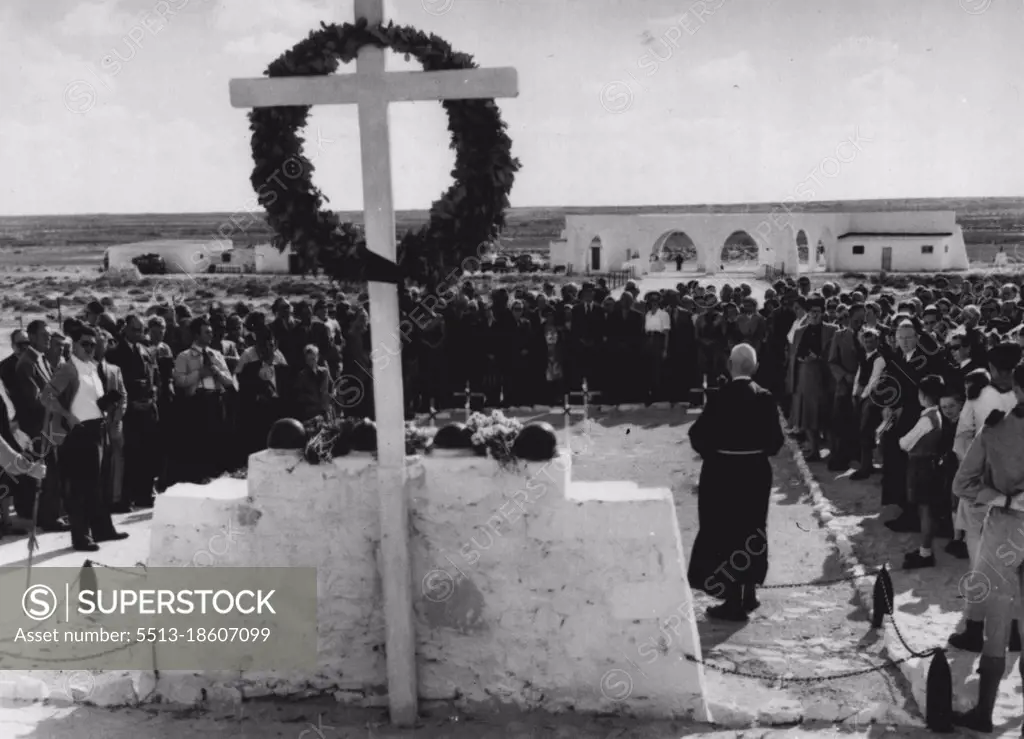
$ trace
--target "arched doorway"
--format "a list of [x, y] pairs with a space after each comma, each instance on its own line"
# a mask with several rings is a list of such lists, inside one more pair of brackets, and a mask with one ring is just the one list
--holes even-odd
[[589, 246], [587, 257], [587, 267], [589, 272], [600, 272], [602, 268], [602, 256], [603, 246], [600, 237], [594, 237]]
[[755, 239], [745, 231], [739, 230], [732, 233], [725, 241], [720, 253], [720, 269], [726, 271], [756, 271], [759, 264], [759, 247]]
[[678, 257], [682, 257], [682, 263], [679, 269], [684, 269], [687, 263], [691, 263], [695, 270], [698, 256], [698, 250], [692, 239], [685, 233], [681, 231], [670, 231], [657, 239], [652, 250], [652, 254], [657, 256], [660, 261], [665, 263], [667, 268], [675, 269]]
[[798, 260], [798, 264], [801, 269], [807, 269], [810, 264], [810, 251], [808, 242], [808, 238], [804, 230], [799, 230], [796, 237]]
[[831, 230], [826, 227], [816, 243], [810, 264], [809, 269], [813, 271], [828, 271], [828, 256], [833, 250], [835, 243]]

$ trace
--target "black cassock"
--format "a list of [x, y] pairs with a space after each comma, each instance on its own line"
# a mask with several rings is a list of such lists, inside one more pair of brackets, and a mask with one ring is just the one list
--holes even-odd
[[703, 459], [698, 488], [699, 529], [689, 564], [688, 577], [691, 588], [703, 591], [715, 597], [724, 597], [730, 585], [763, 585], [768, 569], [767, 516], [773, 477], [769, 456], [776, 455], [785, 442], [773, 394], [748, 378], [731, 381], [710, 397], [707, 406], [688, 432], [692, 447]]

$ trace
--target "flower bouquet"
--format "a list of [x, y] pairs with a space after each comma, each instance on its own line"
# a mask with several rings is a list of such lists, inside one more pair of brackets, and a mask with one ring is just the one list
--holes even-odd
[[488, 415], [479, 412], [472, 414], [466, 425], [471, 435], [472, 443], [478, 454], [491, 456], [503, 467], [515, 464], [516, 458], [513, 452], [513, 446], [517, 437], [523, 428], [523, 424], [518, 419], [506, 417], [501, 411], [496, 410]]

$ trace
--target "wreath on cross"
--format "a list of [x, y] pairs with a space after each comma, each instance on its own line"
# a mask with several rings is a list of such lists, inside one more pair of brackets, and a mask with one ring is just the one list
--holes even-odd
[[[511, 143], [495, 100], [444, 100], [455, 158], [452, 186], [430, 208], [429, 223], [404, 235], [396, 245], [400, 276], [433, 287], [461, 268], [467, 258], [479, 258], [479, 246], [496, 238], [504, 226], [509, 193], [520, 164], [511, 154]], [[381, 258], [368, 251], [362, 229], [323, 207], [328, 200], [312, 181], [313, 165], [304, 154], [302, 134], [311, 106], [256, 108], [249, 113], [254, 169], [250, 179], [275, 234], [274, 245], [282, 251], [290, 244], [303, 271], [318, 268], [334, 279], [365, 280], [379, 274]], [[425, 72], [476, 68], [473, 56], [454, 51], [446, 41], [407, 26], [369, 26], [365, 19], [353, 24], [325, 24], [269, 65], [265, 73], [270, 77], [327, 75], [355, 59], [360, 48], [370, 43], [418, 59]]]

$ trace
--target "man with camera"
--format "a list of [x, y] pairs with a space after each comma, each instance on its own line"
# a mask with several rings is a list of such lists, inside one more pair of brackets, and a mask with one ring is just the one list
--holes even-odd
[[103, 490], [102, 475], [104, 450], [111, 421], [115, 423], [125, 399], [123, 392], [107, 389], [94, 355], [99, 338], [97, 330], [88, 326], [77, 327], [73, 335], [72, 358], [58, 369], [43, 392], [50, 415], [48, 438], [59, 447], [62, 472], [68, 484], [66, 505], [71, 523], [72, 546], [77, 551], [98, 552], [99, 543], [124, 539], [129, 535], [115, 530]]

